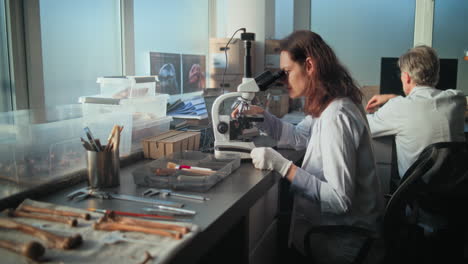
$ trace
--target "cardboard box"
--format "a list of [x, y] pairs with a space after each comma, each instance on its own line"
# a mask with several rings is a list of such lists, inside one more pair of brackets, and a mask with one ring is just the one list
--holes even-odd
[[[224, 71], [226, 64], [226, 57], [224, 50], [230, 38], [210, 38], [209, 57], [209, 69], [211, 75], [222, 75]], [[244, 71], [244, 65], [245, 51], [244, 42], [238, 38], [234, 38], [229, 44], [227, 52], [228, 62], [228, 66], [226, 74], [233, 75], [243, 75]], [[255, 41], [253, 41], [251, 48], [252, 65], [252, 69], [255, 69]]]
[[[232, 92], [237, 91], [237, 89], [238, 85], [242, 83], [242, 75], [225, 75], [224, 77], [224, 92], [228, 91]], [[223, 88], [221, 85], [222, 81], [223, 83], [222, 74], [219, 75], [211, 75], [210, 78], [209, 87], [214, 88]]]
[[289, 98], [288, 94], [280, 94], [276, 95], [274, 94], [270, 94], [269, 97], [267, 105], [267, 111], [276, 116], [280, 118], [287, 114], [289, 109]]
[[265, 69], [268, 70], [275, 71], [280, 69], [280, 40], [265, 40]]
[[[242, 78], [244, 75], [244, 71], [245, 51], [244, 42], [238, 38], [232, 39], [227, 50], [227, 70], [224, 76], [224, 87], [221, 87], [223, 75], [226, 65], [226, 55], [224, 51], [229, 40], [229, 38], [210, 38], [209, 57], [209, 66], [210, 78], [208, 88], [225, 88], [223, 90], [232, 92], [237, 90], [238, 85], [242, 83]], [[253, 41], [251, 48], [251, 68], [253, 72], [255, 68], [255, 41]], [[255, 76], [255, 72], [251, 73]]]
[[368, 102], [374, 95], [378, 95], [380, 92], [380, 86], [374, 85], [364, 85], [366, 86], [362, 86], [361, 91], [363, 95], [362, 100], [362, 104], [365, 110], [365, 108]]
[[199, 150], [200, 136], [201, 136], [200, 132], [188, 132], [171, 130], [163, 134], [153, 137], [145, 139], [142, 141], [144, 156], [146, 158], [151, 158], [156, 159], [170, 154], [176, 152], [181, 152], [187, 150]]

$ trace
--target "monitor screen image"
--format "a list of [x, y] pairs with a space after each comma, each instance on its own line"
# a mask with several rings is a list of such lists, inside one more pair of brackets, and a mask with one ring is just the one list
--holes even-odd
[[[380, 90], [380, 94], [391, 94], [404, 95], [404, 94], [400, 77], [400, 71], [397, 62], [398, 58], [383, 57], [381, 60]], [[451, 89], [456, 89], [457, 79], [457, 73], [458, 59], [440, 59], [440, 66], [439, 81], [435, 88], [442, 90]]]

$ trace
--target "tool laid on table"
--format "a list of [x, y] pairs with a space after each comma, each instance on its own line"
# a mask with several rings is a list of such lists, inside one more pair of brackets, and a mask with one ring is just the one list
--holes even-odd
[[18, 222], [8, 219], [4, 218], [0, 218], [0, 228], [13, 229], [36, 237], [46, 242], [47, 246], [49, 247], [61, 249], [71, 249], [79, 246], [82, 242], [82, 238], [80, 234], [76, 234], [69, 237], [65, 237], [54, 234], [23, 223]]
[[171, 196], [189, 199], [199, 200], [200, 201], [204, 201], [209, 200], [209, 198], [202, 196], [198, 195], [184, 194], [176, 192], [174, 192], [171, 190], [165, 189], [161, 189], [149, 188], [142, 193], [143, 196], [151, 196], [155, 195], [160, 194], [163, 196]]
[[178, 208], [182, 208], [184, 205], [180, 203], [169, 201], [153, 199], [142, 197], [128, 195], [120, 194], [110, 194], [113, 199], [123, 200], [128, 201], [139, 202], [152, 204], [156, 206], [156, 205], [160, 205], [169, 207], [174, 208], [172, 207]]
[[88, 210], [92, 212], [96, 212], [106, 214], [112, 213], [118, 215], [125, 216], [140, 217], [144, 217], [157, 219], [166, 220], [175, 220], [175, 218], [171, 216], [163, 215], [143, 214], [139, 213], [125, 212], [112, 210], [100, 209], [92, 208], [88, 208]]
[[94, 189], [90, 189], [86, 187], [85, 187], [72, 192], [67, 195], [67, 199], [77, 201], [81, 201], [90, 197], [102, 199], [109, 199], [112, 197], [106, 192]]
[[4, 240], [0, 240], [0, 247], [9, 250], [18, 254], [29, 258], [33, 260], [39, 260], [40, 257], [44, 255], [45, 251], [45, 250], [44, 246], [40, 243], [35, 241], [31, 241], [24, 243], [18, 243], [11, 241]]
[[196, 213], [196, 211], [187, 209], [176, 208], [164, 206], [162, 205], [155, 205], [154, 208], [142, 208], [143, 211], [151, 213], [151, 212], [156, 213], [167, 213], [172, 215], [191, 216], [195, 215]]
[[111, 193], [93, 189], [88, 189], [87, 187], [75, 191], [67, 195], [67, 198], [70, 200], [80, 201], [92, 197], [102, 199], [113, 199], [137, 202], [147, 203], [155, 205], [162, 205], [170, 207], [175, 207], [179, 208], [184, 207], [182, 203], [175, 202], [162, 200], [153, 199], [129, 195]]

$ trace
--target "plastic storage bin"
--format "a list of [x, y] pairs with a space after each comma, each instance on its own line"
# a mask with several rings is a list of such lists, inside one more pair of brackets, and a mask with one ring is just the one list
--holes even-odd
[[119, 99], [132, 98], [140, 97], [149, 96], [155, 95], [156, 81], [156, 76], [148, 76], [144, 77], [132, 76], [120, 76], [116, 77], [99, 77], [96, 82], [100, 84], [100, 88], [101, 96]]
[[[166, 116], [167, 108], [167, 103], [169, 96], [168, 94], [156, 94], [156, 95], [139, 98], [135, 98], [123, 99], [119, 100], [118, 104], [87, 103], [83, 103], [83, 115], [94, 115], [99, 114], [105, 112], [107, 113], [112, 112], [122, 112], [131, 113], [134, 117], [135, 122], [140, 119], [159, 118]], [[80, 98], [80, 102], [85, 102], [84, 98]]]
[[102, 139], [106, 139], [111, 130], [113, 125], [117, 124], [125, 126], [121, 135], [120, 152], [120, 156], [126, 156], [141, 149], [140, 141], [144, 138], [154, 136], [167, 131], [172, 117], [167, 117], [166, 114], [168, 94], [160, 94], [141, 98], [133, 98], [120, 100], [120, 105], [93, 104], [87, 103], [83, 104], [83, 112], [85, 123], [95, 135], [96, 138]]
[[114, 125], [119, 125], [124, 127], [120, 135], [120, 140], [119, 153], [121, 157], [129, 155], [131, 153], [132, 129], [133, 131], [132, 113], [128, 112], [110, 105], [88, 104], [83, 104], [83, 127], [87, 126], [93, 134], [94, 138], [99, 139], [101, 144], [105, 145]]
[[83, 123], [81, 105], [68, 105], [45, 109], [25, 110], [4, 113], [0, 118], [0, 150], [0, 174], [8, 180], [28, 186], [32, 186], [83, 168], [85, 160], [84, 151], [79, 139], [83, 134]]
[[132, 143], [131, 152], [134, 152], [142, 150], [142, 146], [141, 141], [146, 138], [156, 136], [161, 134], [169, 130], [170, 126], [170, 122], [172, 121], [172, 117], [168, 116], [165, 117], [145, 120], [141, 119], [133, 122]]
[[156, 95], [140, 98], [132, 98], [128, 99], [120, 100], [120, 105], [121, 111], [129, 112], [134, 114], [134, 121], [144, 118], [148, 118], [149, 115], [152, 118], [161, 118], [166, 116], [167, 108], [167, 102], [169, 98], [169, 94], [156, 94]]
[[[197, 151], [189, 151], [187, 152], [177, 152], [141, 166], [133, 171], [134, 182], [139, 186], [146, 187], [166, 188], [178, 190], [203, 191], [207, 191], [217, 183], [228, 176], [240, 166], [240, 155], [233, 155], [226, 159], [216, 159], [213, 154], [204, 153]], [[172, 174], [159, 176], [155, 174], [156, 169], [161, 168], [167, 168], [168, 161], [181, 165], [194, 166], [213, 169], [215, 173], [208, 175], [200, 175], [195, 173], [191, 173], [183, 170], [177, 170]]]

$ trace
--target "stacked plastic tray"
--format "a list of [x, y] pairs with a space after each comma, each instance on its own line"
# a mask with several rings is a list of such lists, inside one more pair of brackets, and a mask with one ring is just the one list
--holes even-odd
[[80, 141], [82, 134], [83, 122], [81, 110], [81, 105], [64, 105], [45, 109], [24, 110], [2, 113], [0, 115], [0, 179], [30, 186], [58, 177], [85, 167], [85, 160], [84, 151]]
[[[177, 190], [206, 191], [228, 176], [240, 166], [240, 156], [234, 155], [225, 159], [216, 159], [214, 155], [197, 151], [189, 151], [187, 152], [178, 152], [173, 154], [156, 160], [150, 163], [143, 165], [132, 172], [135, 183], [139, 186], [144, 187], [165, 188]], [[163, 169], [167, 168], [169, 162], [175, 163], [179, 165], [185, 165], [212, 169], [214, 173], [210, 175], [203, 175], [183, 170], [175, 170], [175, 172], [167, 175], [156, 175], [157, 169]]]
[[141, 150], [141, 140], [146, 137], [155, 136], [168, 130], [170, 122], [172, 118], [166, 116], [166, 107], [169, 95], [165, 94], [158, 94], [149, 96], [137, 98], [121, 99], [119, 104], [115, 105], [111, 104], [105, 104], [83, 103], [83, 115], [85, 122], [90, 128], [100, 138], [106, 138], [115, 123], [124, 126], [121, 136], [120, 152], [121, 156], [125, 156], [131, 153]]

